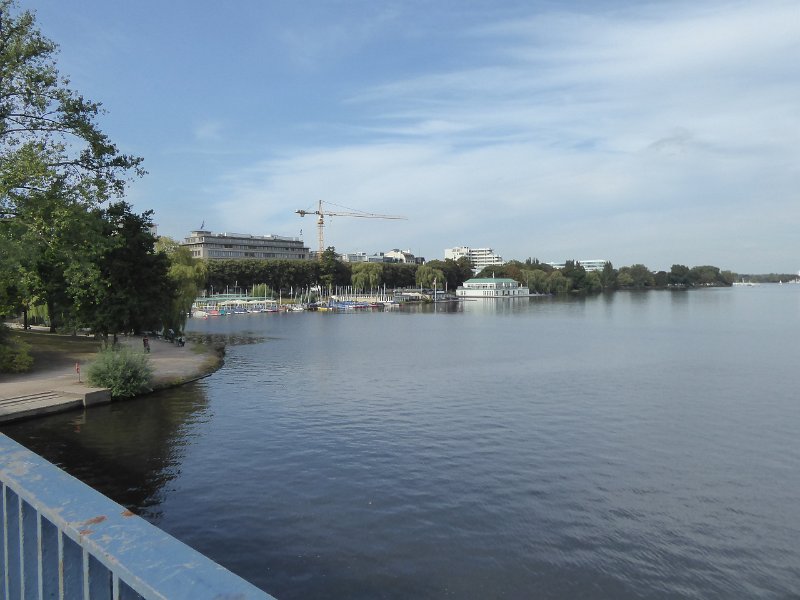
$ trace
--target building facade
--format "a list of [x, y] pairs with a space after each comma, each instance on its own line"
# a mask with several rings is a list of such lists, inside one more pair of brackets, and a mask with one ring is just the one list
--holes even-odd
[[458, 287], [456, 291], [456, 296], [466, 298], [503, 298], [526, 297], [531, 295], [528, 287], [523, 286], [513, 279], [509, 278], [474, 278], [465, 281], [463, 285]]
[[369, 255], [365, 252], [357, 252], [353, 253], [344, 253], [339, 256], [343, 262], [354, 263], [376, 263], [393, 262], [384, 256], [384, 253], [378, 253]]
[[205, 259], [265, 259], [308, 260], [310, 256], [309, 250], [299, 238], [294, 238], [271, 235], [262, 236], [234, 233], [215, 233], [199, 230], [191, 232], [182, 245], [190, 250], [193, 257]]
[[408, 250], [393, 249], [389, 251], [384, 253], [385, 257], [396, 263], [404, 263], [415, 264], [415, 256]]
[[495, 254], [492, 248], [455, 247], [444, 250], [445, 260], [449, 259], [456, 260], [463, 257], [467, 257], [474, 271], [478, 272], [486, 267], [497, 266], [504, 264], [503, 258]]
[[[608, 261], [604, 259], [590, 259], [588, 260], [581, 260], [575, 261], [576, 265], [582, 266], [587, 272], [594, 271], [602, 271], [605, 265]], [[545, 263], [556, 269], [563, 269], [565, 266], [565, 262], [557, 263], [556, 262]]]

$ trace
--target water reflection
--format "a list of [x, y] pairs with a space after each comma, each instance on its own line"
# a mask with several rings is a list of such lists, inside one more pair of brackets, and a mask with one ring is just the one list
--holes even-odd
[[170, 490], [169, 484], [180, 472], [185, 449], [196, 425], [207, 420], [208, 401], [203, 385], [191, 384], [181, 388], [78, 412], [73, 412], [2, 426], [1, 431], [81, 480], [91, 481], [94, 488], [131, 510], [156, 523], [162, 517], [159, 509]]

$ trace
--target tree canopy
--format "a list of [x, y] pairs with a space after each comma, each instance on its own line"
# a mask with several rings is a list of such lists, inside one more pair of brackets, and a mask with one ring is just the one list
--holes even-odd
[[0, 0], [0, 250], [0, 307], [5, 311], [27, 310], [45, 304], [53, 331], [60, 322], [104, 334], [142, 330], [158, 326], [169, 318], [181, 282], [166, 253], [155, 251], [151, 210], [137, 215], [128, 203], [114, 200], [122, 196], [129, 179], [143, 175], [140, 158], [120, 153], [97, 123], [103, 112], [101, 104], [87, 99], [70, 87], [68, 79], [59, 74], [56, 63], [57, 45], [39, 33], [32, 12], [18, 10], [14, 0]]
[[0, 214], [17, 215], [26, 201], [57, 189], [60, 195], [94, 204], [106, 200], [112, 195], [121, 196], [129, 174], [142, 175], [141, 158], [122, 154], [97, 125], [97, 118], [102, 112], [100, 104], [87, 99], [69, 87], [69, 80], [59, 74], [55, 60], [57, 45], [44, 37], [37, 28], [33, 14], [27, 10], [14, 15], [15, 1], [0, 0]]

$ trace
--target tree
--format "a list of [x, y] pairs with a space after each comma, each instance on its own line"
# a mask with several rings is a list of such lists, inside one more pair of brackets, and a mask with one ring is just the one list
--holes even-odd
[[687, 266], [678, 264], [673, 264], [668, 275], [668, 283], [673, 286], [685, 286], [691, 283], [689, 275], [691, 270]]
[[711, 286], [716, 285], [722, 282], [720, 271], [718, 267], [707, 265], [692, 267], [688, 277], [692, 284], [703, 286]]
[[68, 273], [88, 269], [92, 253], [99, 243], [101, 226], [97, 215], [88, 210], [83, 204], [64, 197], [60, 188], [56, 187], [43, 192], [35, 191], [20, 200], [18, 213], [15, 218], [18, 247], [18, 281], [23, 306], [30, 307], [40, 304], [45, 305], [51, 332], [55, 332], [58, 326], [72, 317], [72, 301], [68, 293]]
[[571, 260], [566, 260], [564, 268], [561, 269], [562, 275], [571, 281], [571, 289], [574, 291], [585, 291], [587, 286], [586, 281], [586, 272], [585, 268], [575, 261]]
[[169, 259], [168, 275], [174, 294], [169, 307], [164, 314], [164, 327], [182, 332], [193, 303], [204, 286], [207, 272], [206, 263], [195, 259], [188, 248], [182, 246], [172, 239], [167, 237], [160, 237], [156, 242], [155, 247], [156, 251], [164, 253]]
[[553, 270], [547, 277], [547, 281], [548, 291], [551, 293], [566, 293], [570, 291], [572, 286], [571, 280], [564, 276], [560, 270]]
[[394, 289], [414, 286], [416, 279], [416, 273], [419, 267], [418, 265], [409, 263], [399, 263], [395, 264], [384, 264], [383, 274], [384, 282], [387, 288]]
[[619, 271], [617, 279], [619, 287], [630, 287], [640, 289], [647, 287], [652, 287], [654, 284], [654, 277], [651, 271], [643, 264], [635, 264], [629, 267], [622, 267]]
[[439, 260], [432, 260], [427, 262], [426, 265], [432, 268], [437, 269], [443, 273], [444, 279], [438, 282], [440, 287], [444, 288], [446, 283], [447, 288], [454, 291], [458, 286], [462, 285], [464, 281], [472, 277], [472, 269], [468, 258], [462, 257], [455, 261], [451, 259]]
[[16, 6], [13, 0], [0, 0], [0, 219], [0, 237], [3, 256], [0, 260], [0, 283], [5, 303], [20, 306], [25, 310], [35, 302], [46, 302], [53, 330], [59, 315], [71, 313], [71, 300], [67, 295], [70, 273], [84, 278], [86, 236], [92, 237], [96, 230], [92, 210], [113, 196], [122, 196], [128, 174], [142, 175], [141, 159], [121, 154], [95, 122], [101, 113], [100, 104], [87, 100], [69, 88], [69, 82], [59, 74], [55, 63], [56, 45], [41, 35], [30, 12], [11, 13]]
[[531, 291], [537, 293], [541, 294], [550, 292], [548, 281], [548, 274], [546, 271], [537, 269], [525, 272], [529, 274], [526, 278], [527, 279], [526, 283]]
[[169, 277], [170, 262], [165, 252], [155, 252], [155, 237], [149, 232], [152, 225], [152, 210], [139, 215], [131, 212], [131, 206], [124, 202], [116, 202], [106, 209], [95, 213], [102, 227], [102, 239], [93, 256], [90, 269], [81, 268], [78, 272], [70, 266], [67, 271], [71, 296], [74, 300], [77, 317], [82, 325], [89, 327], [92, 331], [106, 336], [110, 333], [136, 333], [152, 329], [160, 329], [168, 316], [176, 292]]
[[320, 282], [326, 287], [343, 286], [350, 284], [351, 274], [350, 267], [338, 259], [334, 247], [328, 247], [322, 254], [319, 261]]
[[420, 265], [416, 272], [415, 282], [418, 287], [423, 288], [432, 288], [436, 286], [440, 289], [444, 288], [445, 275], [441, 269], [434, 268], [428, 264]]
[[383, 264], [379, 263], [354, 263], [352, 267], [351, 283], [356, 290], [372, 290], [378, 288], [382, 282]]
[[603, 269], [600, 273], [600, 280], [603, 291], [613, 289], [617, 286], [617, 273], [610, 261], [606, 261], [604, 265]]
[[31, 194], [60, 188], [69, 197], [79, 197], [91, 204], [106, 200], [111, 195], [122, 195], [128, 171], [141, 175], [141, 158], [120, 154], [116, 147], [98, 127], [96, 119], [101, 112], [101, 104], [87, 100], [69, 88], [69, 81], [60, 75], [55, 64], [56, 45], [41, 35], [35, 24], [34, 16], [28, 10], [13, 16], [14, 0], [0, 0], [0, 213], [17, 215], [20, 201]]

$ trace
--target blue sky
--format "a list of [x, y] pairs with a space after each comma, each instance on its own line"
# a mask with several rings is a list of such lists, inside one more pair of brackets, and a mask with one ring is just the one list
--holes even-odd
[[137, 210], [154, 209], [160, 233], [181, 239], [192, 229], [299, 236], [316, 248], [316, 222], [293, 213], [322, 201], [362, 211], [407, 216], [407, 221], [331, 218], [326, 225], [326, 243], [342, 251], [383, 251], [400, 247], [431, 259], [453, 246], [492, 247], [506, 259], [610, 259], [616, 267], [642, 262], [652, 269], [712, 264], [741, 273], [800, 270], [800, 5], [796, 1], [764, 0], [757, 2], [467, 1], [193, 1], [20, 0], [20, 7], [36, 10], [41, 31], [60, 45], [59, 66], [75, 88], [108, 109], [100, 124], [122, 151], [144, 157], [148, 176], [131, 184], [128, 197]]

